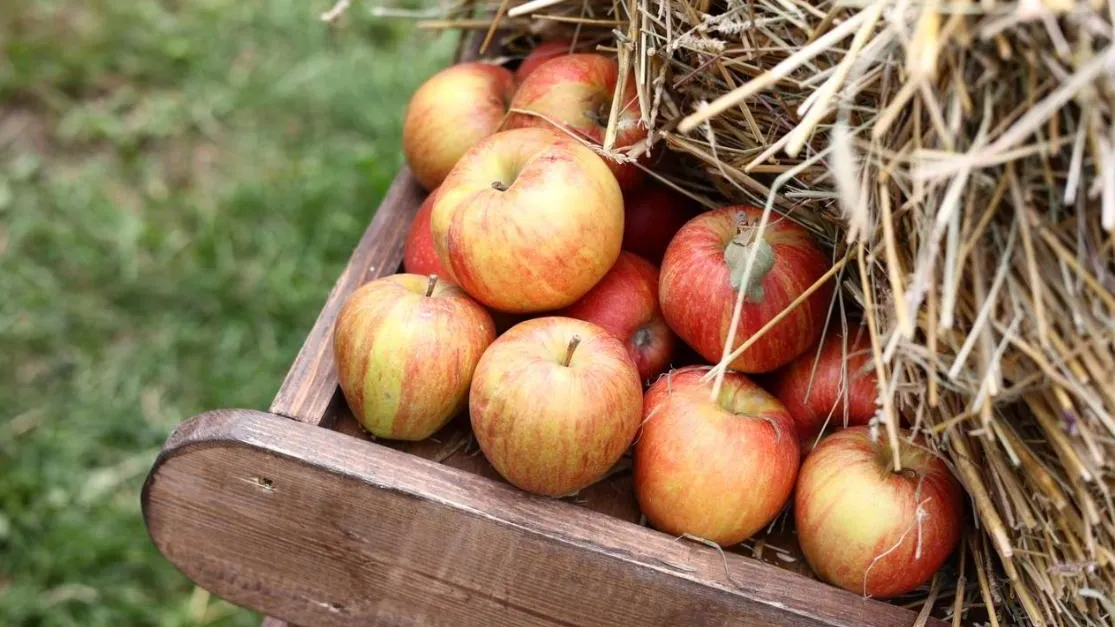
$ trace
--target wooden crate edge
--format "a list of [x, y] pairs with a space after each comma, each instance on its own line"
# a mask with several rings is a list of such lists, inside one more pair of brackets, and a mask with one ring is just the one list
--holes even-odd
[[[155, 545], [186, 575], [219, 597], [298, 624], [331, 625], [363, 624], [386, 610], [395, 618], [382, 624], [489, 624], [508, 603], [528, 625], [598, 625], [637, 622], [668, 625], [683, 607], [694, 622], [708, 624], [906, 626], [914, 624], [914, 612], [848, 593], [767, 564], [682, 541], [566, 503], [525, 494], [505, 484], [316, 427], [261, 412], [220, 409], [193, 419], [178, 432], [152, 471], [143, 493], [144, 517]], [[376, 590], [393, 577], [406, 584], [391, 591], [406, 603]], [[524, 561], [505, 561], [506, 554], [524, 555]], [[437, 551], [443, 544], [457, 549]]]

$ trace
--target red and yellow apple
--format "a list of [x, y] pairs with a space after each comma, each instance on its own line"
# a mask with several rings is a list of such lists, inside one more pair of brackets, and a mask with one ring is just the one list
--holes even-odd
[[885, 438], [872, 439], [870, 428], [859, 426], [839, 431], [823, 439], [807, 457], [799, 473], [794, 506], [797, 533], [804, 557], [819, 577], [830, 583], [867, 596], [884, 598], [901, 595], [927, 583], [957, 546], [964, 521], [962, 489], [944, 461], [917, 443], [911, 443], [903, 436], [899, 452], [903, 472], [894, 473], [892, 452]]
[[499, 337], [482, 356], [472, 380], [469, 404], [472, 427], [481, 450], [498, 473], [510, 483], [526, 491], [547, 496], [565, 496], [595, 483], [617, 462], [634, 439], [641, 417], [642, 389], [636, 368], [624, 346], [604, 329], [592, 323], [559, 316], [547, 316], [520, 323]]
[[[732, 349], [738, 348], [824, 275], [832, 265], [818, 243], [804, 228], [785, 217], [773, 215], [762, 233], [758, 230], [762, 209], [744, 206], [731, 206], [704, 212], [685, 224], [670, 243], [661, 265], [660, 298], [665, 319], [675, 333], [711, 363], [719, 363], [730, 328], [738, 292], [744, 291], [744, 299]], [[746, 373], [766, 373], [784, 366], [820, 339], [834, 287], [831, 278], [734, 360], [729, 368]], [[749, 276], [744, 276], [748, 259], [753, 253], [755, 260]]]
[[[504, 128], [542, 127], [547, 128], [556, 125], [597, 146], [602, 146], [618, 81], [618, 66], [615, 60], [602, 55], [590, 53], [576, 53], [552, 58], [534, 69], [520, 85], [511, 102], [511, 113]], [[617, 118], [615, 149], [627, 148], [646, 138], [647, 130], [643, 125], [634, 75], [625, 76], [622, 107]], [[633, 188], [642, 180], [642, 173], [636, 164], [601, 155], [624, 190]]]
[[355, 418], [375, 437], [399, 440], [421, 440], [431, 435], [465, 408], [473, 373], [482, 355], [496, 337], [491, 315], [453, 284], [430, 277], [412, 274], [398, 274], [370, 281], [349, 296], [338, 314], [333, 333], [333, 348], [340, 388]]
[[520, 83], [535, 70], [547, 61], [556, 57], [570, 54], [573, 50], [573, 42], [567, 39], [556, 39], [544, 41], [535, 46], [524, 58], [515, 73], [516, 81]]
[[812, 346], [785, 367], [774, 374], [769, 389], [786, 407], [795, 420], [803, 448], [809, 450], [823, 431], [868, 424], [876, 412], [877, 385], [868, 332], [865, 328], [851, 333], [847, 340], [839, 329], [831, 329], [821, 344]]
[[648, 181], [625, 194], [625, 227], [622, 247], [654, 263], [661, 263], [664, 254], [671, 240], [681, 227], [694, 216], [696, 203], [684, 195], [665, 185]]
[[669, 365], [675, 346], [675, 337], [662, 317], [658, 302], [658, 269], [651, 263], [632, 253], [624, 251], [604, 278], [577, 302], [558, 313], [566, 316], [598, 324], [624, 343], [638, 369], [640, 377], [644, 381], [658, 375]]
[[436, 253], [430, 228], [430, 218], [436, 193], [436, 188], [427, 197], [420, 206], [408, 232], [404, 249], [403, 269], [407, 273], [426, 275], [433, 274], [444, 280], [453, 280], [449, 274], [442, 265]]
[[740, 543], [770, 523], [788, 503], [798, 474], [800, 452], [792, 418], [778, 400], [740, 373], [728, 372], [717, 398], [711, 398], [712, 382], [704, 381], [708, 366], [690, 366], [662, 375], [645, 393], [643, 426], [634, 450], [634, 487], [640, 507], [653, 527], [674, 535], [690, 534], [726, 546]]
[[500, 66], [481, 62], [467, 62], [445, 68], [427, 79], [411, 97], [406, 110], [402, 135], [404, 156], [416, 179], [428, 191], [438, 186], [463, 154], [480, 140], [496, 132], [504, 122], [515, 85], [514, 75], [509, 70]]
[[438, 258], [465, 292], [491, 308], [510, 313], [548, 312], [565, 307], [582, 297], [609, 271], [619, 255], [623, 229], [622, 195], [613, 175], [593, 152], [575, 140], [550, 129], [531, 128], [500, 132], [483, 140], [467, 152], [440, 187], [431, 215], [432, 234]]

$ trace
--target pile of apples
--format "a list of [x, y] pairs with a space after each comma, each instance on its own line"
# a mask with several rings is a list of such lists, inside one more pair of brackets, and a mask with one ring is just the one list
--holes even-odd
[[[777, 215], [760, 231], [761, 210], [741, 205], [702, 210], [681, 193], [646, 179], [637, 91], [629, 79], [622, 110], [610, 111], [619, 75], [616, 60], [596, 53], [571, 53], [568, 41], [541, 44], [515, 71], [491, 63], [462, 63], [432, 76], [411, 98], [404, 125], [404, 154], [415, 177], [429, 192], [407, 236], [403, 273], [368, 282], [348, 299], [335, 322], [334, 349], [340, 387], [356, 418], [376, 438], [424, 440], [466, 409], [479, 447], [498, 473], [521, 490], [552, 497], [569, 496], [599, 480], [630, 451], [638, 504], [651, 525], [670, 534], [695, 536], [726, 546], [741, 543], [791, 508], [802, 553], [821, 579], [866, 595], [888, 598], [927, 583], [958, 544], [964, 513], [961, 488], [942, 459], [903, 438], [897, 473], [890, 445], [874, 435], [877, 387], [867, 332], [824, 331], [834, 287], [829, 280], [732, 361], [719, 387], [709, 372], [726, 347], [738, 347], [823, 277], [831, 266], [822, 248], [803, 227]], [[610, 116], [618, 120], [615, 147], [628, 149], [628, 159], [610, 158], [600, 150]], [[687, 346], [704, 362], [670, 369]]]

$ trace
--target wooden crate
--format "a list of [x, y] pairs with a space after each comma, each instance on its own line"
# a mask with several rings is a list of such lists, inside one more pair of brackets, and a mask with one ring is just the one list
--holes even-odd
[[242, 409], [219, 409], [188, 419], [173, 432], [152, 468], [142, 491], [142, 508], [149, 533], [158, 549], [190, 579], [220, 597], [271, 616], [264, 625], [316, 625], [531, 626], [705, 625], [905, 627], [919, 622], [914, 611], [840, 590], [809, 577], [803, 561], [794, 558], [792, 538], [780, 550], [778, 533], [771, 536], [765, 549], [723, 551], [641, 527], [629, 473], [620, 472], [582, 492], [576, 500], [556, 500], [526, 494], [505, 483], [478, 452], [469, 449], [467, 417], [456, 420], [431, 439], [420, 443], [372, 442], [356, 424], [338, 390], [330, 339], [333, 322], [345, 298], [363, 282], [399, 271], [405, 235], [424, 194], [406, 168], [397, 177], [351, 257], [267, 412]]

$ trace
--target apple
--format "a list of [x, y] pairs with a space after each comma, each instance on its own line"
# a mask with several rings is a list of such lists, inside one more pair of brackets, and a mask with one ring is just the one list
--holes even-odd
[[468, 62], [447, 67], [427, 79], [411, 97], [406, 110], [402, 135], [404, 156], [417, 181], [428, 191], [438, 186], [463, 154], [480, 140], [496, 132], [504, 121], [515, 86], [514, 76], [508, 69], [488, 63]]
[[[670, 243], [662, 262], [660, 280], [660, 300], [666, 321], [678, 336], [711, 363], [719, 362], [729, 332], [738, 291], [744, 290], [744, 300], [733, 348], [738, 348], [825, 274], [832, 265], [818, 243], [804, 228], [785, 217], [773, 214], [761, 235], [758, 230], [762, 209], [746, 206], [731, 206], [704, 212], [685, 224]], [[770, 372], [785, 365], [818, 341], [823, 330], [833, 291], [833, 283], [830, 279], [732, 362], [731, 369], [750, 374]], [[756, 257], [746, 286], [742, 283], [747, 261], [753, 250]]]
[[493, 467], [507, 481], [525, 491], [548, 496], [564, 496], [585, 488], [600, 479], [621, 457], [637, 433], [641, 417], [642, 387], [635, 366], [622, 343], [600, 326], [587, 322], [560, 316], [545, 316], [520, 323], [499, 337], [482, 356], [473, 377], [469, 404], [472, 427], [480, 448]]
[[[596, 146], [602, 146], [618, 81], [618, 65], [614, 59], [593, 53], [576, 53], [556, 57], [544, 62], [530, 73], [520, 85], [511, 102], [511, 112], [504, 128], [549, 127], [555, 124]], [[617, 118], [617, 133], [614, 148], [619, 149], [629, 147], [646, 138], [647, 130], [642, 123], [637, 89], [634, 75], [625, 77], [624, 104]], [[642, 172], [634, 162], [622, 162], [600, 155], [613, 171], [622, 189], [632, 189], [642, 180]]]
[[622, 195], [612, 173], [593, 152], [575, 140], [550, 129], [530, 128], [500, 132], [481, 141], [465, 154], [438, 191], [431, 217], [432, 233], [438, 258], [465, 292], [491, 308], [512, 314], [550, 311], [566, 307], [585, 295], [613, 266], [620, 252], [623, 228]]
[[805, 460], [799, 474], [794, 507], [797, 533], [804, 557], [819, 577], [830, 583], [867, 596], [885, 598], [901, 595], [927, 583], [957, 546], [964, 519], [962, 489], [944, 461], [919, 444], [912, 444], [903, 436], [898, 454], [903, 470], [895, 474], [891, 449], [885, 438], [873, 439], [870, 428], [861, 426], [838, 431], [822, 440]]
[[709, 366], [688, 366], [663, 375], [645, 393], [643, 426], [634, 449], [634, 484], [637, 500], [648, 521], [657, 529], [675, 535], [690, 534], [726, 546], [740, 543], [770, 523], [789, 502], [800, 463], [800, 452], [792, 418], [779, 401], [741, 373], [727, 372], [717, 398], [711, 398], [712, 382], [704, 380]]
[[648, 181], [625, 195], [625, 226], [623, 242], [623, 248], [655, 263], [660, 263], [669, 243], [681, 227], [697, 213], [693, 209], [696, 203], [683, 194], [663, 184]]
[[675, 337], [662, 317], [658, 302], [658, 269], [651, 263], [632, 253], [623, 251], [612, 268], [597, 285], [573, 305], [558, 313], [562, 315], [598, 324], [623, 342], [636, 365], [641, 379], [645, 381], [663, 372], [671, 361], [675, 346]]
[[786, 407], [795, 420], [803, 449], [810, 449], [824, 430], [835, 430], [843, 427], [868, 424], [876, 412], [877, 386], [869, 336], [866, 329], [862, 328], [846, 340], [844, 335], [839, 329], [831, 329], [822, 343], [811, 347], [785, 367], [774, 374], [769, 389]]
[[451, 275], [445, 270], [437, 256], [430, 227], [430, 218], [436, 193], [436, 188], [427, 197], [420, 206], [408, 232], [404, 249], [403, 269], [407, 273], [426, 275], [433, 274], [444, 280], [452, 280]]
[[380, 278], [365, 284], [347, 298], [338, 315], [333, 332], [334, 357], [340, 388], [355, 418], [374, 436], [394, 440], [421, 440], [431, 435], [464, 409], [474, 370], [482, 355], [496, 337], [491, 315], [455, 285], [437, 278], [405, 273]]
[[515, 73], [516, 81], [520, 83], [535, 70], [544, 63], [553, 58], [571, 53], [573, 49], [573, 41], [566, 39], [558, 39], [540, 42], [524, 58]]

